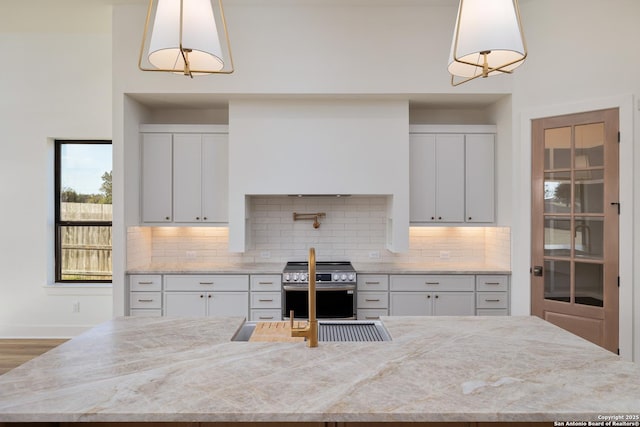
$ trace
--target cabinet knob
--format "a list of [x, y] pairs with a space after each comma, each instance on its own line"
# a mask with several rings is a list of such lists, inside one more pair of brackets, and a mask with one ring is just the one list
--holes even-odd
[[165, 220], [170, 220], [170, 218], [171, 217], [167, 216], [166, 215]]
[[208, 296], [209, 299], [213, 297], [212, 296], [210, 293]]
[[468, 220], [472, 220], [472, 217], [468, 217]]
[[440, 297], [437, 295], [435, 295], [435, 298], [437, 299]]
[[200, 220], [200, 216], [199, 218], [197, 215], [196, 220]]
[[203, 216], [203, 220], [207, 221], [205, 220], [209, 219], [205, 216], [204, 218]]
[[439, 215], [438, 220], [442, 220], [442, 217], [440, 216]]
[[204, 298], [204, 294], [203, 296], [201, 293], [200, 298]]
[[432, 220], [434, 220], [436, 218], [432, 216], [431, 219]]
[[431, 297], [431, 295], [427, 295], [427, 299], [430, 299]]

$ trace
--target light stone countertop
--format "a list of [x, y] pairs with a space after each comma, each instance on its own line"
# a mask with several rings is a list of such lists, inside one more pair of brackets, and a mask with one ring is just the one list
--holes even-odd
[[[510, 270], [506, 268], [492, 265], [448, 262], [438, 263], [354, 263], [353, 266], [358, 274], [511, 274]], [[128, 269], [127, 274], [281, 274], [286, 263], [246, 263], [224, 264], [198, 263], [163, 263], [161, 264], [152, 264]]]
[[382, 319], [393, 338], [392, 342], [364, 343], [321, 343], [311, 350], [302, 343], [230, 342], [231, 337], [244, 320], [240, 318], [120, 318], [104, 323], [0, 377], [0, 422], [79, 421], [275, 422], [292, 421], [511, 421], [598, 420], [598, 416], [640, 414], [640, 367], [535, 317], [387, 317]]

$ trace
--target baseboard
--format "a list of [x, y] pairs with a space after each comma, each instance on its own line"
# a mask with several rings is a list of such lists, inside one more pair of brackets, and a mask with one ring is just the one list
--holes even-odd
[[0, 325], [0, 339], [70, 339], [94, 327], [96, 325]]

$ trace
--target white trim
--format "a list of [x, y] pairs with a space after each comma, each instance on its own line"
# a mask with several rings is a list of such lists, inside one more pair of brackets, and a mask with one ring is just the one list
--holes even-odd
[[39, 325], [0, 325], [0, 339], [69, 339], [79, 335], [97, 325], [76, 325], [72, 326], [68, 325]]
[[101, 283], [93, 285], [79, 284], [63, 284], [47, 285], [43, 286], [47, 295], [68, 296], [112, 296], [113, 294], [112, 284]]
[[142, 133], [228, 133], [229, 125], [201, 125], [179, 124], [139, 124], [139, 131]]
[[513, 201], [518, 200], [514, 205], [514, 226], [512, 234], [512, 251], [513, 283], [528, 283], [512, 293], [512, 307], [516, 306], [516, 314], [524, 314], [525, 305], [530, 314], [530, 278], [529, 273], [531, 254], [531, 191], [530, 187], [531, 165], [531, 120], [539, 118], [614, 108], [619, 108], [619, 120], [622, 139], [620, 147], [620, 188], [619, 192], [621, 205], [620, 224], [620, 241], [619, 252], [620, 268], [619, 272], [621, 284], [619, 296], [620, 305], [619, 318], [620, 322], [619, 331], [620, 354], [624, 359], [636, 361], [640, 360], [640, 339], [634, 338], [634, 294], [640, 301], [640, 283], [634, 283], [634, 231], [634, 195], [633, 180], [634, 158], [634, 109], [634, 96], [629, 94], [598, 99], [579, 101], [569, 104], [548, 106], [522, 111], [520, 117], [520, 127], [519, 144], [515, 144], [513, 149], [514, 183]]
[[497, 125], [409, 125], [409, 133], [497, 133]]

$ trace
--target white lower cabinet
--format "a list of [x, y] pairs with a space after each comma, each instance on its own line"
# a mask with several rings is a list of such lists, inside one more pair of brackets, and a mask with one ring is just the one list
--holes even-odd
[[281, 296], [281, 286], [282, 280], [280, 275], [251, 275], [250, 280], [250, 320], [257, 321], [274, 321], [282, 319]]
[[248, 317], [249, 311], [249, 281], [247, 275], [165, 275], [164, 316], [193, 316], [197, 317], [210, 316], [241, 316]]
[[475, 277], [471, 275], [390, 275], [390, 315], [395, 316], [468, 315], [475, 315]]
[[248, 316], [248, 292], [241, 292], [228, 291], [226, 292], [165, 292], [165, 316], [191, 317], [218, 316]]
[[476, 314], [484, 316], [504, 316], [509, 314], [509, 275], [478, 275], [476, 278]]
[[139, 317], [154, 317], [162, 315], [162, 275], [131, 275], [129, 278], [129, 315]]
[[379, 319], [380, 317], [389, 315], [389, 293], [388, 295], [389, 284], [388, 275], [362, 274], [357, 276], [357, 319], [362, 320], [370, 320]]

